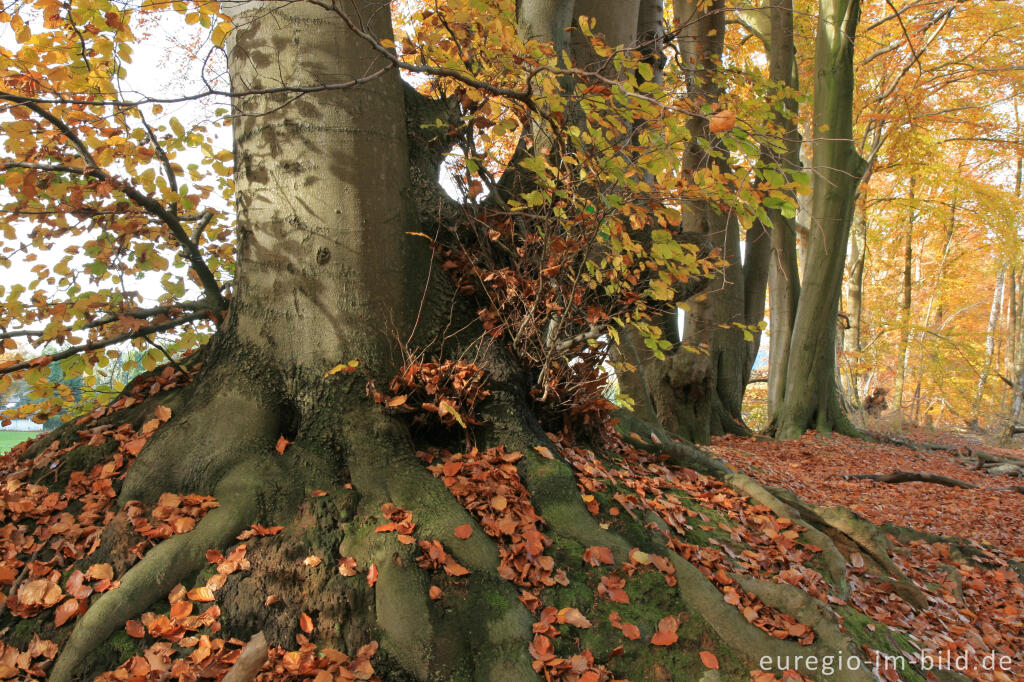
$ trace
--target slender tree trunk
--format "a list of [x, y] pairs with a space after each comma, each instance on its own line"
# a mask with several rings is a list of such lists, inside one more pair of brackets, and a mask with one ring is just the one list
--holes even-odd
[[[769, 419], [773, 418], [781, 402], [784, 391], [792, 333], [800, 292], [795, 221], [774, 209], [769, 214], [773, 222], [771, 237], [772, 252], [769, 276], [769, 287], [771, 293], [769, 363], [767, 407]], [[797, 92], [799, 85], [795, 61], [795, 47], [793, 35], [793, 11], [792, 0], [782, 0], [771, 4], [770, 13], [771, 38], [769, 48], [769, 74], [771, 79]], [[800, 154], [802, 139], [797, 125], [798, 101], [788, 98], [784, 100], [785, 114], [778, 112], [774, 121], [783, 131], [783, 151], [777, 163], [788, 171], [803, 169]]]
[[844, 354], [853, 359], [849, 363], [847, 393], [855, 404], [860, 406], [862, 398], [860, 370], [858, 366], [862, 350], [863, 318], [863, 285], [867, 254], [867, 218], [863, 207], [859, 201], [855, 211], [850, 251], [850, 261], [847, 290], [847, 311], [850, 326], [844, 337]]
[[979, 422], [979, 414], [985, 390], [993, 365], [996, 342], [996, 332], [1003, 300], [1004, 281], [1006, 272], [1003, 268], [999, 270], [993, 292], [986, 334], [985, 357], [972, 404], [971, 412], [972, 418], [975, 422]]
[[916, 209], [914, 205], [915, 195], [915, 180], [911, 177], [909, 195], [910, 206], [909, 206], [907, 223], [904, 235], [903, 254], [903, 271], [899, 315], [899, 341], [897, 349], [897, 373], [894, 391], [894, 408], [901, 421], [903, 417], [903, 395], [908, 361], [913, 287], [913, 237], [916, 214]]
[[826, 433], [834, 429], [852, 432], [852, 426], [840, 409], [835, 380], [835, 355], [836, 321], [849, 232], [858, 184], [866, 171], [865, 162], [857, 153], [852, 137], [853, 57], [854, 37], [860, 13], [860, 0], [821, 0], [816, 41], [813, 131], [814, 170], [811, 231], [799, 303], [795, 319], [787, 372], [785, 394], [776, 419], [778, 438], [798, 438], [809, 427]]

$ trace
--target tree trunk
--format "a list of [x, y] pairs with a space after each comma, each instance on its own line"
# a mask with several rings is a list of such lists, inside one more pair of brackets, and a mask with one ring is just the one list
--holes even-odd
[[815, 59], [812, 225], [799, 303], [794, 323], [784, 395], [776, 420], [777, 436], [784, 439], [798, 438], [807, 429], [852, 431], [852, 426], [840, 409], [835, 380], [835, 354], [836, 320], [848, 238], [858, 184], [866, 170], [864, 161], [857, 152], [852, 137], [853, 56], [854, 38], [860, 12], [860, 0], [820, 0]]
[[916, 210], [914, 206], [915, 192], [915, 181], [911, 178], [909, 196], [910, 204], [908, 212], [908, 218], [904, 236], [902, 285], [899, 312], [899, 341], [897, 349], [897, 373], [894, 391], [894, 403], [893, 408], [902, 421], [903, 415], [903, 395], [908, 361], [911, 317], [913, 274], [913, 239]]
[[[796, 225], [794, 220], [773, 209], [769, 212], [773, 225], [771, 236], [772, 252], [769, 275], [769, 288], [771, 293], [769, 363], [767, 403], [767, 413], [770, 419], [776, 414], [784, 392], [793, 325], [800, 296]], [[785, 85], [795, 91], [799, 89], [793, 31], [793, 9], [791, 0], [771, 4], [770, 15], [769, 75], [772, 80]], [[775, 162], [779, 167], [791, 171], [802, 169], [800, 154], [802, 140], [797, 123], [799, 103], [794, 99], [785, 99], [785, 113], [776, 113], [775, 122], [783, 131], [783, 150]]]
[[994, 287], [987, 326], [985, 352], [982, 370], [980, 374], [971, 410], [972, 420], [979, 421], [979, 413], [985, 389], [993, 364], [996, 341], [996, 333], [1003, 299], [1004, 281], [1006, 272], [1003, 268], [998, 273]]
[[848, 379], [847, 394], [856, 405], [861, 405], [861, 378], [858, 366], [862, 350], [863, 320], [863, 285], [867, 254], [867, 217], [859, 201], [855, 211], [850, 252], [850, 264], [847, 279], [847, 311], [850, 326], [844, 337], [844, 354], [852, 358], [848, 363]]

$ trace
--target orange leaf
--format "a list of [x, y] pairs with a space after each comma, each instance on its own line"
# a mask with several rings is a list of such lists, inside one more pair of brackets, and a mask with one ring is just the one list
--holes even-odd
[[314, 626], [313, 622], [310, 616], [303, 612], [299, 618], [299, 624], [302, 631], [308, 635], [312, 633]]
[[408, 395], [400, 395], [391, 398], [387, 402], [387, 407], [397, 407], [405, 404], [408, 398]]
[[659, 646], [670, 646], [678, 641], [678, 637], [676, 633], [659, 630], [651, 637], [651, 644]]
[[322, 559], [315, 555], [311, 555], [306, 557], [303, 561], [303, 565], [310, 567], [314, 567], [318, 566], [322, 563]]
[[63, 625], [78, 612], [80, 604], [76, 599], [72, 598], [65, 601], [58, 606], [55, 612], [55, 619], [54, 623], [57, 628]]
[[284, 452], [287, 447], [291, 442], [282, 435], [279, 438], [276, 444], [275, 449], [279, 454], [284, 454]]
[[431, 585], [429, 589], [429, 595], [432, 600], [440, 600], [443, 596], [443, 591], [437, 586]]
[[125, 630], [130, 637], [137, 638], [141, 638], [145, 636], [145, 629], [139, 621], [133, 620], [128, 620], [125, 625]]
[[465, 540], [472, 536], [473, 532], [472, 527], [468, 524], [464, 524], [459, 526], [454, 530], [454, 534], [457, 538]]
[[154, 411], [155, 416], [162, 422], [166, 422], [170, 419], [172, 415], [172, 411], [167, 407], [163, 405], [158, 405]]
[[508, 501], [504, 496], [500, 495], [495, 495], [490, 501], [491, 507], [497, 511], [502, 511], [506, 509], [508, 505]]
[[378, 569], [375, 563], [371, 563], [367, 575], [367, 584], [371, 587], [373, 587], [377, 581], [378, 577]]
[[715, 670], [719, 669], [719, 663], [717, 657], [712, 653], [708, 651], [701, 651], [699, 654], [701, 660], [705, 667], [709, 669]]
[[111, 580], [114, 576], [112, 565], [105, 563], [100, 564], [94, 564], [87, 569], [86, 577], [97, 580], [106, 579]]
[[730, 130], [735, 126], [736, 118], [736, 113], [728, 109], [724, 109], [711, 117], [708, 128], [711, 133], [718, 133]]
[[214, 595], [212, 590], [206, 586], [201, 586], [193, 589], [188, 592], [188, 598], [194, 601], [201, 602], [207, 602], [214, 601]]
[[175, 620], [182, 620], [191, 614], [193, 610], [193, 603], [189, 601], [183, 600], [173, 604], [170, 610], [170, 617]]

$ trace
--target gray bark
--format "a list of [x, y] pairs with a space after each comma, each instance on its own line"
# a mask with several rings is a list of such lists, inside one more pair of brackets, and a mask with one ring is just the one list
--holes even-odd
[[813, 129], [814, 170], [812, 208], [812, 222], [801, 295], [795, 319], [787, 371], [785, 394], [776, 419], [778, 438], [797, 438], [810, 427], [827, 433], [837, 427], [847, 431], [851, 427], [840, 409], [835, 381], [835, 355], [836, 321], [847, 243], [858, 183], [866, 171], [866, 164], [857, 152], [852, 137], [853, 56], [854, 38], [860, 12], [860, 0], [821, 0], [816, 39]]

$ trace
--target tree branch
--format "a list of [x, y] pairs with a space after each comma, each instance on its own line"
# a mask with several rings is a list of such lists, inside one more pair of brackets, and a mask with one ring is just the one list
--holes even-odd
[[[160, 219], [168, 228], [184, 252], [192, 268], [196, 273], [208, 298], [216, 302], [221, 309], [228, 307], [220, 291], [220, 285], [204, 261], [197, 245], [190, 240], [179, 219], [160, 202], [142, 193], [127, 181], [119, 180], [100, 167], [76, 133], [58, 117], [54, 115], [38, 104], [16, 95], [0, 92], [0, 100], [5, 100], [26, 107], [50, 123], [64, 135], [90, 169], [89, 174], [114, 185], [139, 206], [152, 215]], [[74, 172], [83, 173], [82, 169]], [[75, 167], [67, 166], [70, 170]]]
[[[188, 302], [145, 309], [138, 309], [122, 312], [111, 313], [99, 319], [90, 321], [81, 327], [67, 327], [59, 330], [63, 333], [70, 333], [99, 327], [114, 323], [125, 317], [131, 317], [139, 319], [144, 319], [160, 315], [169, 314], [177, 310], [199, 311], [212, 312], [215, 308], [205, 301]], [[9, 338], [43, 336], [47, 330], [17, 330], [0, 333], [0, 341]]]
[[4, 366], [0, 366], [0, 376], [16, 372], [33, 367], [41, 366], [82, 353], [101, 349], [136, 338], [171, 329], [193, 321], [205, 318], [209, 315], [209, 311], [205, 310], [187, 314], [175, 319], [141, 328], [137, 330], [117, 336], [71, 347], [55, 353], [39, 357], [29, 361], [12, 363]]

